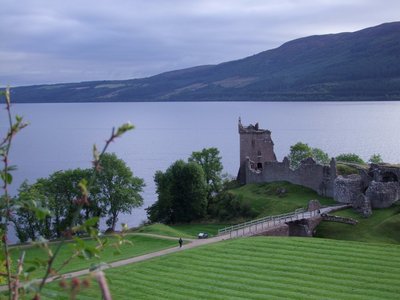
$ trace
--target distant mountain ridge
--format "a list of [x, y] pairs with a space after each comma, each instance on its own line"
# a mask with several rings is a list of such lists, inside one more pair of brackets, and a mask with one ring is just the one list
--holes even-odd
[[107, 81], [98, 81], [75, 83], [18, 87], [12, 89], [13, 102], [119, 102], [174, 101], [335, 101], [400, 100], [400, 22], [392, 22], [350, 33], [343, 33], [311, 36], [290, 41], [277, 48], [265, 51], [249, 57], [216, 65], [208, 65], [168, 72], [142, 79]]

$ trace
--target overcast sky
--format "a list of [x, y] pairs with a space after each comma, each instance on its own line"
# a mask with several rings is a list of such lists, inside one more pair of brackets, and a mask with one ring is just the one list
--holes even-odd
[[353, 31], [387, 22], [399, 21], [400, 1], [396, 0], [69, 0], [65, 1], [51, 0], [0, 0], [0, 86], [9, 85], [13, 86], [32, 84], [139, 78], [157, 74], [166, 71], [206, 64], [213, 64], [241, 58], [277, 47], [289, 40], [310, 35]]

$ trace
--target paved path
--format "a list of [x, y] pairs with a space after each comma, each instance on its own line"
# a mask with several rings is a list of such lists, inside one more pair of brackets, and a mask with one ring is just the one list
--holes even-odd
[[[214, 243], [236, 237], [228, 233], [226, 234], [206, 239], [183, 239], [191, 242], [185, 245], [181, 248], [178, 247], [170, 248], [147, 254], [113, 262], [107, 264], [103, 269], [113, 268], [150, 259], [168, 254], [177, 252], [193, 248], [200, 246]], [[89, 273], [89, 269], [68, 273], [61, 275], [65, 278], [70, 278], [85, 275]], [[347, 204], [342, 206], [328, 207], [320, 209], [320, 213], [327, 213], [347, 207]], [[131, 233], [138, 235], [143, 235], [156, 237], [170, 239], [174, 239], [178, 241], [178, 237], [169, 237], [160, 235], [145, 233]], [[48, 282], [61, 278], [58, 276], [49, 278]], [[281, 223], [277, 223], [276, 226], [282, 225]]]
[[[134, 257], [109, 263], [105, 265], [102, 269], [105, 270], [105, 269], [117, 267], [142, 261], [161, 256], [168, 254], [182, 251], [204, 245], [218, 242], [227, 239], [229, 239], [229, 235], [222, 236], [218, 236], [206, 239], [183, 239], [191, 242], [183, 245], [181, 249], [179, 246], [158, 251], [139, 256]], [[46, 282], [48, 283], [61, 278], [71, 278], [86, 275], [90, 273], [89, 269], [85, 269], [79, 271], [67, 273], [61, 275], [48, 278]], [[143, 235], [176, 240], [178, 246], [178, 241], [179, 237], [172, 237], [153, 234], [143, 233], [131, 233], [137, 235]], [[8, 287], [4, 285], [0, 287], [0, 291], [5, 291]]]
[[[191, 242], [187, 244], [184, 244], [182, 248], [179, 248], [179, 246], [158, 251], [139, 256], [134, 257], [109, 263], [105, 265], [102, 269], [106, 269], [111, 268], [122, 266], [143, 261], [168, 254], [178, 252], [197, 247], [218, 242], [237, 237], [229, 233], [206, 239], [183, 239]], [[63, 274], [59, 276], [50, 277], [46, 282], [51, 282], [60, 278], [71, 278], [86, 275], [90, 273], [89, 269], [85, 269], [79, 271]], [[147, 233], [130, 233], [133, 235], [139, 235], [150, 236], [160, 238], [171, 239], [176, 240], [178, 245], [178, 237], [173, 237]], [[342, 206], [328, 207], [320, 209], [320, 213], [328, 213], [348, 207], [348, 205], [344, 205]], [[3, 291], [7, 289], [7, 286], [0, 286], [0, 291]], [[282, 222], [274, 224], [274, 226], [280, 226]]]
[[[166, 239], [173, 240], [178, 240], [180, 237], [167, 236], [163, 235], [148, 233], [128, 233], [128, 235], [148, 236], [151, 237]], [[183, 240], [188, 241], [194, 241], [197, 239], [189, 238], [182, 237]]]
[[[191, 241], [191, 242], [182, 246], [180, 249], [179, 246], [158, 251], [139, 256], [134, 257], [109, 263], [105, 265], [102, 269], [112, 268], [134, 263], [165, 255], [168, 254], [182, 251], [200, 246], [218, 242], [231, 238], [227, 235], [218, 236], [206, 239], [183, 239]], [[89, 269], [85, 269], [79, 271], [68, 273], [62, 275], [63, 278], [69, 278], [81, 276], [85, 275], [90, 273]], [[60, 278], [60, 276], [50, 277], [47, 282], [51, 282]], [[159, 236], [165, 238], [172, 239], [176, 240], [178, 245], [178, 237], [173, 237]], [[140, 234], [142, 235], [157, 236], [152, 234]]]

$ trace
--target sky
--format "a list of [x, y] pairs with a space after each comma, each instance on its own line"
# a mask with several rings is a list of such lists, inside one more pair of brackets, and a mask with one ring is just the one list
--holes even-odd
[[140, 78], [158, 74], [167, 71], [208, 64], [214, 64], [242, 58], [277, 47], [290, 40], [311, 35], [354, 31], [388, 22], [399, 21], [400, 1], [396, 0], [67, 0], [0, 0], [0, 86], [13, 86], [99, 80], [112, 80]]

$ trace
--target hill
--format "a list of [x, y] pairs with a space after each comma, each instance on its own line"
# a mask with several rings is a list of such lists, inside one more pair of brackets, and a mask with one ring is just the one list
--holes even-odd
[[164, 73], [143, 79], [73, 83], [50, 85], [42, 85], [13, 88], [13, 102], [124, 102], [147, 101], [325, 101], [334, 100], [341, 101], [364, 100], [400, 100], [400, 22], [393, 22], [361, 30], [356, 32], [311, 36], [290, 41], [275, 49], [270, 50], [239, 60], [213, 65], [202, 66]]

